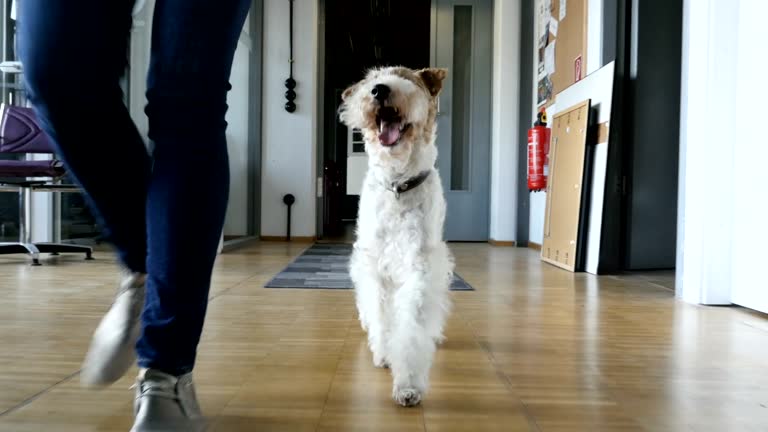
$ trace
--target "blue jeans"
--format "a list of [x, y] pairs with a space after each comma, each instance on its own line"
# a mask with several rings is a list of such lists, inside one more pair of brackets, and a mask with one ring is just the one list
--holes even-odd
[[100, 221], [124, 266], [135, 272], [147, 273], [146, 301], [142, 317], [142, 335], [136, 347], [139, 365], [177, 375], [192, 371], [206, 314], [211, 275], [224, 222], [229, 190], [229, 167], [225, 131], [230, 72], [237, 43], [251, 0], [157, 0], [154, 12], [150, 66], [147, 81], [147, 112], [153, 151], [149, 154], [126, 108], [119, 83], [127, 64], [127, 43], [132, 21], [133, 0], [20, 0], [18, 14], [18, 45], [29, 97], [58, 152], [77, 183], [81, 186], [94, 214]]

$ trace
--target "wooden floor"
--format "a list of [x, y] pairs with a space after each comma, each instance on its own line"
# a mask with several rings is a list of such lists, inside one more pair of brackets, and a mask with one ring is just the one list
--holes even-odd
[[[703, 308], [675, 301], [668, 276], [595, 277], [571, 274], [541, 263], [533, 250], [453, 244], [459, 272], [477, 291], [453, 293], [456, 306], [448, 326], [447, 341], [438, 352], [432, 376], [432, 389], [421, 407], [410, 409], [399, 408], [391, 401], [388, 371], [373, 368], [349, 291], [264, 289], [262, 285], [307, 245], [262, 244], [221, 256], [217, 267], [196, 375], [203, 410], [213, 419], [215, 431], [658, 431], [768, 432], [768, 319], [737, 308]], [[30, 268], [21, 257], [0, 257], [0, 431], [128, 431], [131, 421], [133, 372], [105, 391], [79, 389], [78, 370], [92, 331], [113, 298], [115, 261], [105, 253], [98, 253], [96, 262], [82, 262], [79, 257], [60, 258], [51, 265]]]

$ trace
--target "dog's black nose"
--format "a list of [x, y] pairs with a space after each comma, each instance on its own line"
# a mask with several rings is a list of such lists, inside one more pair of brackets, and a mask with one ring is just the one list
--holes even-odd
[[389, 96], [392, 90], [386, 85], [382, 84], [378, 84], [372, 89], [372, 94], [376, 100], [381, 101], [385, 101]]

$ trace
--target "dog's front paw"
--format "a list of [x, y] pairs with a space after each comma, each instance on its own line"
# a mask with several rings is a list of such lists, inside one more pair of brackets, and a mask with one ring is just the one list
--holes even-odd
[[401, 388], [395, 387], [393, 390], [393, 399], [400, 405], [404, 407], [412, 407], [418, 405], [421, 401], [422, 397], [422, 393], [418, 390], [414, 388]]

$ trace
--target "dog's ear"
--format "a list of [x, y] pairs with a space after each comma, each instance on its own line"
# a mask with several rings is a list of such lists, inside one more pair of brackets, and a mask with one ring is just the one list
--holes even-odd
[[359, 85], [360, 84], [354, 84], [343, 91], [342, 96], [341, 94], [342, 101], [347, 101], [347, 100], [357, 89]]
[[350, 126], [350, 118], [351, 118], [349, 110], [349, 99], [358, 89], [360, 84], [358, 83], [352, 85], [346, 89], [342, 92], [341, 97], [342, 101], [338, 108], [337, 114], [340, 121], [345, 125]]
[[441, 91], [443, 86], [443, 82], [447, 75], [447, 69], [441, 68], [426, 68], [428, 69], [423, 69], [417, 72], [418, 75], [423, 82], [430, 93], [433, 97], [437, 96]]

